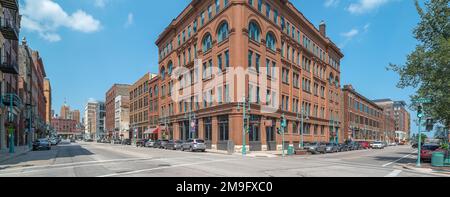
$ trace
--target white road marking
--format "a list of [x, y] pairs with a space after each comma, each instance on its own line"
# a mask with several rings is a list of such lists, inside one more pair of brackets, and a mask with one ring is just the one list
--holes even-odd
[[116, 173], [104, 175], [98, 176], [96, 177], [110, 177], [127, 175], [140, 173], [145, 172], [153, 171], [155, 170], [166, 169], [182, 167], [198, 165], [203, 164], [213, 163], [229, 161], [235, 160], [239, 160], [237, 159], [224, 159], [222, 160], [218, 160], [201, 162], [193, 163], [181, 164], [170, 166], [160, 167], [148, 169], [139, 170], [123, 173]]
[[405, 156], [404, 156], [401, 158], [389, 163], [383, 165], [382, 167], [386, 167], [395, 163], [397, 163], [397, 162], [402, 160], [410, 156], [415, 153], [417, 153], [415, 152], [417, 151], [413, 152]]
[[[16, 169], [4, 170], [0, 171], [0, 177], [3, 176], [9, 176], [13, 175], [29, 173], [33, 173], [51, 170], [57, 170], [68, 169], [76, 167], [86, 167], [102, 165], [105, 163], [113, 162], [142, 161], [148, 161], [146, 160], [155, 161], [167, 160], [184, 159], [203, 159], [200, 157], [175, 157], [173, 158], [160, 158], [156, 159], [150, 158], [146, 158], [124, 159], [109, 160], [95, 161], [85, 162], [73, 163], [63, 164], [51, 165], [39, 166], [22, 168]], [[24, 171], [22, 170], [27, 170], [28, 168], [28, 171]], [[19, 171], [20, 172], [15, 172], [15, 171]]]
[[401, 170], [395, 170], [393, 171], [389, 174], [384, 177], [396, 177], [403, 171]]

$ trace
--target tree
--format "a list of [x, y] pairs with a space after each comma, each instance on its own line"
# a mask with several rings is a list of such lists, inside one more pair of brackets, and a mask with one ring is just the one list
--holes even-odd
[[[425, 142], [428, 138], [429, 137], [425, 134], [421, 134], [421, 143], [424, 144]], [[418, 134], [416, 137], [416, 141], [418, 142], [419, 138], [418, 139]]]
[[388, 69], [397, 72], [400, 76], [400, 80], [397, 85], [400, 88], [412, 87], [418, 90], [411, 98], [427, 97], [432, 99], [432, 103], [425, 106], [424, 110], [427, 115], [432, 117], [444, 125], [448, 128], [450, 127], [450, 39], [450, 15], [449, 0], [426, 0], [424, 3], [425, 9], [422, 8], [417, 0], [414, 1], [421, 20], [414, 30], [414, 36], [419, 42], [415, 50], [407, 56], [407, 62], [403, 65], [390, 64]]

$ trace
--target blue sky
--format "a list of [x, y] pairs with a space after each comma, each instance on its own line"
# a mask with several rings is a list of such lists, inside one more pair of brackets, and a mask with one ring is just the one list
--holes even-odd
[[[65, 98], [72, 107], [82, 110], [89, 97], [102, 100], [110, 86], [115, 83], [132, 83], [146, 72], [157, 72], [158, 49], [154, 43], [158, 36], [171, 21], [175, 17], [189, 4], [190, 0], [168, 0], [160, 1], [138, 0], [20, 0], [23, 16], [21, 37], [26, 37], [30, 46], [39, 51], [44, 60], [46, 70], [53, 87], [53, 108], [57, 113]], [[386, 66], [390, 63], [404, 64], [407, 55], [415, 48], [416, 42], [412, 36], [412, 30], [419, 20], [413, 1], [409, 0], [290, 0], [313, 24], [317, 25], [324, 19], [327, 25], [327, 34], [343, 51], [346, 57], [341, 61], [342, 84], [351, 84], [361, 93], [370, 99], [387, 98], [409, 101], [409, 95], [413, 93], [412, 89], [399, 89], [395, 87], [399, 78], [397, 74], [386, 70]], [[414, 132], [416, 127], [412, 123]]]

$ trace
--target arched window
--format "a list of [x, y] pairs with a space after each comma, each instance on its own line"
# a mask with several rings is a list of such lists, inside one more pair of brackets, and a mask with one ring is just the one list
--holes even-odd
[[252, 21], [251, 23], [250, 21], [249, 28], [249, 35], [250, 39], [256, 41], [256, 42], [260, 42], [260, 29], [258, 24]]
[[173, 68], [173, 64], [171, 60], [168, 65], [168, 74], [169, 76], [172, 74]]
[[162, 81], [163, 80], [165, 80], [165, 76], [166, 72], [165, 71], [165, 67], [162, 67], [160, 73]]
[[226, 21], [224, 22], [219, 26], [218, 33], [218, 41], [219, 43], [223, 41], [227, 38], [228, 38], [229, 34], [229, 29], [228, 24]]
[[276, 49], [276, 42], [275, 37], [272, 32], [268, 32], [270, 33], [267, 33], [266, 38], [266, 47], [272, 50], [273, 51], [277, 50]]
[[211, 34], [208, 33], [203, 39], [202, 43], [203, 47], [203, 51], [204, 53], [212, 48], [212, 39]]

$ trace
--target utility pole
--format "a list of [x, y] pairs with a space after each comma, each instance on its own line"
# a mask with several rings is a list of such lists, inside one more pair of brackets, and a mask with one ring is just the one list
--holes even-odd
[[[244, 96], [243, 101], [244, 102], [238, 103], [238, 109], [239, 111], [242, 106], [243, 110], [243, 123], [242, 142], [242, 154], [244, 157], [247, 153], [246, 146], [246, 137], [248, 132], [249, 126], [248, 126], [250, 119], [249, 121], [250, 116], [249, 114], [251, 111], [250, 100], [245, 97]], [[246, 122], [246, 120], [247, 121], [247, 125]]]
[[287, 126], [287, 121], [285, 117], [285, 116], [284, 112], [282, 115], [281, 126], [282, 142], [282, 156], [285, 157], [285, 130]]
[[419, 119], [418, 130], [419, 135], [418, 138], [418, 152], [417, 163], [417, 167], [421, 167], [421, 147], [422, 142], [421, 125], [421, 121], [423, 116], [424, 116], [423, 112], [423, 108], [421, 104], [419, 107], [418, 105], [418, 115], [417, 115]]

